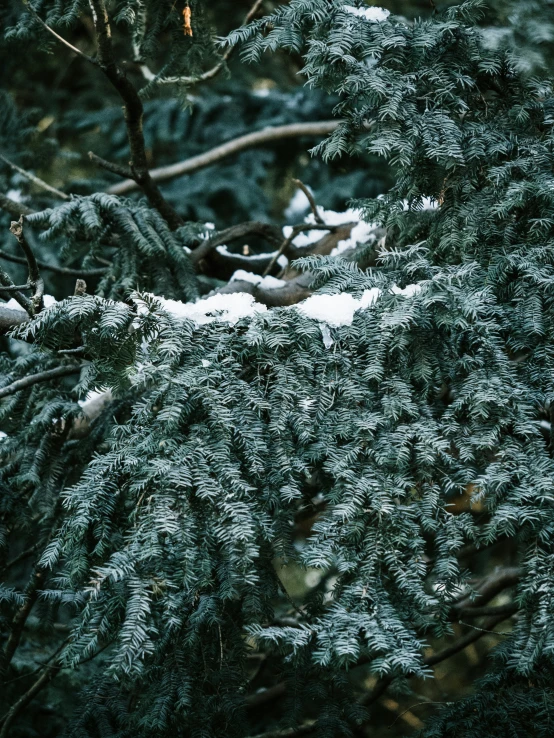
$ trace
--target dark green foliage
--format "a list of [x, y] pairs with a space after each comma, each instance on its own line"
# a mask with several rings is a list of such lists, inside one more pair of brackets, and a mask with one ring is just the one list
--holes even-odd
[[[312, 87], [330, 95], [342, 124], [316, 151], [329, 161], [345, 156], [384, 157], [394, 177], [384, 196], [372, 199], [368, 180], [344, 175], [366, 217], [385, 230], [370, 268], [367, 244], [343, 256], [309, 256], [297, 262], [319, 292], [310, 303], [268, 309], [258, 302], [235, 318], [224, 311], [236, 297], [221, 293], [193, 308], [200, 287], [186, 248], [195, 249], [205, 235], [199, 222], [173, 231], [144, 200], [116, 198], [83, 182], [84, 193], [26, 218], [40, 242], [55, 244], [61, 258], [89, 267], [110, 261], [93, 294], [75, 295], [52, 305], [11, 333], [1, 365], [3, 385], [61, 364], [74, 365], [80, 379], [35, 384], [2, 399], [0, 424], [9, 436], [1, 440], [1, 565], [33, 544], [40, 587], [31, 566], [8, 575], [0, 591], [1, 633], [15, 632], [19, 612], [36, 597], [36, 616], [59, 675], [81, 673], [79, 706], [60, 710], [47, 730], [79, 738], [194, 736], [372, 736], [380, 687], [413, 703], [418, 699], [414, 682], [437, 676], [431, 668], [455, 654], [444, 652], [455, 621], [471, 615], [471, 592], [506, 609], [491, 620], [471, 619], [476, 638], [503, 622], [502, 645], [469, 695], [441, 706], [421, 730], [425, 738], [551, 735], [554, 716], [552, 687], [554, 527], [553, 393], [554, 341], [553, 101], [549, 81], [530, 79], [513, 53], [514, 40], [498, 51], [483, 43], [482, 3], [472, 0], [414, 21], [381, 13], [374, 21], [339, 0], [294, 0], [228, 37], [248, 62], [282, 48], [304, 57], [303, 73]], [[290, 93], [259, 99], [247, 94], [233, 109], [233, 125], [223, 126], [219, 100], [208, 100], [189, 115], [171, 99], [147, 109], [145, 142], [169, 158], [178, 126], [190, 126], [185, 157], [200, 151], [205, 130], [221, 140], [269, 122], [289, 122]], [[179, 74], [219, 55], [208, 35], [204, 4], [192, 3], [199, 35], [182, 39], [168, 3], [123, 3], [110, 8], [138, 40], [139, 56], [161, 55], [160, 75]], [[187, 221], [227, 212], [216, 199], [236, 186], [217, 182], [227, 164], [166, 191]], [[126, 157], [125, 139], [114, 115], [89, 111], [65, 116], [64, 134], [98, 125], [107, 143], [103, 156]], [[255, 204], [272, 155], [247, 152], [238, 161], [254, 183], [250, 192], [235, 194], [227, 222], [236, 222], [234, 207], [259, 217], [271, 206]], [[76, 23], [86, 5], [35, 3], [36, 11], [58, 27]], [[114, 399], [80, 432], [80, 397], [109, 388]], [[34, 681], [24, 663], [14, 660], [6, 685], [6, 711]], [[15, 36], [40, 32], [31, 14], [15, 20]], [[296, 94], [307, 120], [320, 97]], [[320, 163], [310, 168], [322, 189], [334, 187]], [[259, 688], [276, 690], [276, 702], [260, 700]], [[501, 547], [503, 570], [495, 572], [494, 546]], [[306, 584], [291, 594], [292, 571]], [[33, 736], [31, 720], [21, 722], [20, 735]], [[242, 129], [241, 109], [253, 112]]]

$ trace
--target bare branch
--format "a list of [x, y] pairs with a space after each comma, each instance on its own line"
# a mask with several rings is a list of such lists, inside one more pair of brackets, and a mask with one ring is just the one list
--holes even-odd
[[[305, 136], [317, 137], [327, 135], [336, 129], [341, 121], [333, 121], [308, 122], [269, 127], [259, 131], [247, 134], [215, 147], [209, 151], [174, 164], [151, 170], [150, 176], [153, 182], [160, 182], [207, 167], [227, 157], [249, 148], [277, 141]], [[107, 188], [107, 193], [119, 195], [125, 194], [138, 188], [135, 180], [129, 179]]]
[[134, 184], [142, 190], [153, 207], [157, 209], [167, 222], [171, 229], [175, 230], [183, 224], [181, 217], [165, 199], [149, 173], [143, 129], [143, 105], [137, 91], [126, 75], [124, 70], [117, 64], [112, 42], [110, 22], [104, 0], [90, 0], [93, 11], [98, 47], [97, 63], [120, 96], [124, 105], [125, 120], [131, 155], [130, 167], [133, 177]]
[[32, 316], [43, 309], [44, 283], [40, 275], [39, 268], [35, 258], [34, 254], [25, 237], [23, 229], [23, 222], [24, 216], [22, 215], [18, 221], [12, 221], [10, 227], [10, 231], [16, 238], [20, 247], [24, 253], [27, 262], [29, 275], [28, 280], [34, 290], [31, 300], [33, 311]]
[[325, 223], [319, 212], [313, 195], [309, 189], [301, 180], [297, 179], [291, 180], [298, 186], [305, 195], [308, 200], [309, 204], [315, 219], [316, 223], [323, 224]]
[[[13, 294], [14, 299], [21, 305], [28, 315], [32, 317], [34, 312], [32, 303], [21, 291], [17, 289], [10, 277], [5, 271], [0, 269], [0, 293], [4, 298], [8, 298], [10, 294]], [[6, 287], [5, 291], [1, 288]]]
[[0, 305], [0, 333], [3, 334], [27, 321], [29, 317], [28, 313], [23, 311], [8, 309]]
[[15, 393], [30, 386], [43, 382], [77, 373], [81, 370], [82, 364], [65, 365], [34, 374], [28, 375], [0, 389], [0, 399]]
[[4, 155], [0, 154], [0, 160], [2, 161], [11, 168], [42, 189], [49, 192], [62, 200], [69, 200], [70, 196], [50, 185], [35, 175], [20, 167], [6, 158]]
[[306, 721], [296, 728], [292, 728], [280, 730], [274, 730], [253, 736], [250, 738], [296, 738], [296, 736], [302, 736], [314, 732], [316, 728], [316, 720], [311, 719]]
[[[54, 272], [59, 274], [78, 277], [83, 276], [90, 276], [88, 277], [100, 276], [106, 273], [107, 269], [105, 267], [89, 269], [90, 270], [55, 266], [47, 264], [47, 263], [37, 260], [37, 264], [40, 269]], [[12, 255], [0, 250], [0, 257], [10, 262], [22, 264], [27, 264], [27, 260], [25, 258]]]
[[30, 612], [37, 598], [39, 585], [43, 576], [43, 572], [39, 569], [35, 569], [30, 578], [25, 589], [24, 596], [24, 601], [15, 614], [12, 623], [10, 634], [4, 650], [0, 657], [0, 675], [4, 674], [9, 666], [20, 641], [22, 632]]
[[474, 630], [464, 636], [450, 646], [424, 659], [425, 666], [433, 666], [449, 658], [463, 650], [468, 646], [478, 640], [486, 634], [491, 632], [494, 627], [508, 618], [509, 614], [500, 614], [489, 619], [483, 624], [483, 628], [478, 630]]
[[249, 235], [256, 235], [264, 238], [275, 246], [281, 243], [282, 237], [280, 229], [276, 226], [258, 221], [248, 221], [226, 229], [216, 234], [205, 239], [190, 255], [191, 262], [196, 266], [204, 259], [218, 246], [243, 237]]
[[131, 177], [132, 173], [130, 169], [126, 167], [108, 161], [98, 156], [91, 151], [88, 154], [91, 161], [94, 163], [110, 172], [122, 177]]
[[12, 216], [18, 218], [21, 214], [25, 215], [29, 215], [35, 212], [34, 210], [23, 204], [15, 201], [3, 194], [0, 194], [0, 208], [8, 213]]

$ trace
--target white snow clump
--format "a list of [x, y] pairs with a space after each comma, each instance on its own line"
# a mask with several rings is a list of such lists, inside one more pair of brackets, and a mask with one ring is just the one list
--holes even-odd
[[265, 289], [276, 289], [286, 285], [285, 281], [268, 275], [264, 277], [244, 270], [236, 270], [232, 276], [230, 281], [245, 281], [256, 285]]
[[344, 6], [344, 10], [352, 14], [371, 22], [380, 22], [385, 21], [389, 16], [391, 12], [386, 9], [376, 6], [360, 8], [352, 6]]

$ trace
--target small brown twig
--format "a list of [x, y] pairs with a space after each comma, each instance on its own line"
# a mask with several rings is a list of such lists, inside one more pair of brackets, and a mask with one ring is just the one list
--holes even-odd
[[27, 206], [12, 199], [3, 194], [0, 194], [0, 209], [4, 210], [14, 217], [19, 218], [21, 214], [28, 215], [33, 214], [35, 211]]
[[27, 262], [29, 275], [27, 280], [35, 292], [31, 298], [32, 311], [29, 315], [33, 316], [38, 312], [40, 312], [43, 308], [44, 283], [40, 275], [40, 271], [33, 252], [25, 237], [23, 227], [23, 222], [24, 216], [21, 215], [19, 221], [12, 221], [10, 227], [10, 232], [14, 235], [17, 240], [19, 245], [23, 252]]
[[318, 224], [299, 224], [292, 227], [291, 233], [281, 244], [278, 250], [274, 255], [264, 271], [262, 276], [267, 276], [271, 271], [280, 256], [286, 253], [294, 240], [301, 232], [312, 230], [327, 230], [331, 232], [335, 231], [339, 227], [335, 225]]
[[324, 221], [320, 214], [312, 192], [309, 189], [301, 180], [297, 179], [292, 179], [293, 183], [303, 192], [308, 200], [311, 209], [315, 219], [316, 223], [324, 224]]

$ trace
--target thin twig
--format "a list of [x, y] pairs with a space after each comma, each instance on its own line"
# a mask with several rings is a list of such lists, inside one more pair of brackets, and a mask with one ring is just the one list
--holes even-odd
[[[79, 277], [82, 276], [87, 276], [91, 277], [96, 276], [100, 276], [106, 273], [107, 269], [103, 267], [88, 269], [90, 270], [55, 266], [42, 261], [36, 260], [36, 262], [40, 269], [54, 272], [62, 275]], [[28, 264], [25, 258], [10, 254], [0, 250], [0, 257], [11, 262], [21, 264]]]
[[414, 704], [407, 708], [405, 710], [398, 714], [394, 721], [387, 728], [391, 729], [398, 721], [400, 719], [414, 708], [423, 705], [449, 705], [453, 704], [452, 702], [438, 701], [423, 701]]
[[97, 155], [90, 151], [88, 155], [91, 161], [106, 170], [119, 176], [127, 178], [132, 176], [132, 173], [129, 167], [125, 167], [115, 163], [110, 162]]
[[35, 175], [20, 167], [6, 158], [4, 155], [0, 154], [0, 160], [2, 161], [11, 168], [39, 187], [49, 192], [62, 200], [69, 200], [70, 196], [67, 194], [50, 185]]
[[[13, 294], [14, 299], [20, 304], [29, 316], [33, 317], [33, 307], [32, 303], [21, 291], [14, 289], [15, 285], [8, 274], [4, 270], [0, 269], [0, 295], [6, 298], [9, 297], [9, 294]], [[6, 288], [5, 291], [1, 288]]]
[[243, 237], [249, 235], [257, 235], [262, 237], [275, 246], [280, 243], [282, 236], [280, 231], [276, 226], [258, 221], [249, 221], [228, 228], [212, 235], [205, 239], [190, 255], [190, 259], [193, 264], [197, 265], [208, 256], [210, 252], [218, 246]]
[[24, 601], [15, 614], [12, 623], [10, 634], [3, 653], [0, 656], [0, 675], [5, 674], [10, 664], [14, 654], [19, 644], [24, 627], [30, 612], [38, 596], [38, 588], [43, 575], [43, 571], [35, 568], [28, 581], [24, 594]]
[[[220, 145], [202, 154], [197, 155], [180, 162], [151, 170], [150, 175], [153, 182], [160, 182], [207, 167], [227, 157], [249, 148], [277, 141], [305, 136], [316, 137], [327, 135], [335, 130], [339, 125], [341, 121], [332, 120], [326, 121], [297, 123], [264, 128], [265, 129], [244, 135]], [[128, 179], [109, 187], [106, 191], [111, 194], [121, 195], [135, 190], [138, 186], [135, 180]]]
[[316, 720], [311, 719], [306, 721], [296, 728], [291, 728], [280, 730], [274, 730], [253, 736], [250, 738], [295, 738], [298, 736], [306, 735], [312, 732], [316, 729]]
[[324, 224], [324, 221], [320, 214], [312, 192], [309, 189], [301, 180], [297, 179], [292, 179], [293, 183], [303, 192], [308, 200], [311, 209], [315, 219], [318, 224]]
[[491, 633], [493, 628], [508, 617], [506, 614], [502, 614], [485, 621], [483, 629], [475, 630], [461, 638], [453, 644], [434, 654], [425, 658], [424, 663], [428, 666], [433, 666], [449, 658], [463, 650], [469, 645], [475, 642], [487, 633]]
[[40, 312], [43, 308], [44, 283], [40, 275], [40, 271], [33, 252], [25, 237], [23, 227], [23, 222], [24, 216], [21, 215], [19, 221], [12, 221], [10, 227], [10, 231], [15, 237], [26, 258], [28, 269], [28, 281], [34, 289], [34, 293], [31, 299], [33, 307], [33, 314]]
[[27, 558], [36, 552], [40, 544], [35, 544], [10, 560], [6, 562], [4, 569], [8, 569], [16, 565], [26, 558]]
[[98, 64], [97, 60], [81, 51], [63, 38], [63, 37], [58, 34], [40, 18], [39, 14], [34, 10], [30, 4], [27, 4], [27, 9], [31, 12], [33, 16], [43, 27], [46, 30], [61, 43], [73, 52], [95, 66]]
[[12, 395], [21, 390], [39, 383], [71, 375], [80, 371], [83, 365], [79, 364], [68, 366], [61, 366], [34, 374], [29, 375], [10, 384], [0, 389], [0, 399]]

